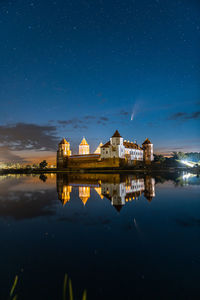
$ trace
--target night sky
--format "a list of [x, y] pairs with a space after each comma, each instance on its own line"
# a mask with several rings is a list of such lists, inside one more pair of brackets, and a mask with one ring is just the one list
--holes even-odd
[[73, 153], [78, 152], [78, 145], [84, 135], [91, 146], [91, 150], [95, 150], [100, 141], [106, 142], [117, 128], [124, 138], [142, 143], [147, 136], [154, 145], [155, 151], [165, 153], [172, 151], [200, 151], [200, 22], [200, 0], [188, 0], [123, 0], [63, 1], [39, 0], [31, 1], [23, 0], [7, 1], [0, 0], [0, 161], [21, 161], [54, 154], [59, 140], [64, 136], [71, 142]]

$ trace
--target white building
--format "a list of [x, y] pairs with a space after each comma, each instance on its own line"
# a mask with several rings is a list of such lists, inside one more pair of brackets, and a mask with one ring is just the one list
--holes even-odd
[[137, 144], [136, 143], [124, 140], [119, 133], [117, 129], [115, 132], [108, 142], [102, 146], [101, 147], [101, 159], [112, 158], [124, 158], [126, 157], [131, 160], [136, 160], [143, 161], [141, 160], [152, 161], [153, 159], [153, 145], [147, 138], [141, 147]]

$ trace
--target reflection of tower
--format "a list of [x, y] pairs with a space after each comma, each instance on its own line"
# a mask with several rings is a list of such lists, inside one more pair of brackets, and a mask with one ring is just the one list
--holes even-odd
[[57, 167], [60, 168], [64, 167], [64, 159], [71, 155], [70, 147], [70, 143], [65, 140], [67, 139], [63, 138], [61, 142], [59, 144], [57, 154]]
[[94, 188], [97, 193], [100, 197], [102, 200], [104, 197], [101, 193], [101, 187], [96, 187]]
[[63, 207], [70, 199], [70, 194], [72, 190], [72, 187], [67, 184], [66, 176], [65, 178], [63, 175], [64, 174], [57, 174], [57, 188], [58, 198], [62, 203]]
[[145, 179], [145, 188], [144, 195], [149, 202], [152, 201], [152, 198], [155, 197], [155, 179], [147, 175]]
[[125, 203], [125, 199], [126, 193], [125, 183], [102, 183], [101, 188], [101, 193], [107, 198], [111, 200], [111, 203], [119, 213]]
[[63, 188], [62, 195], [61, 195], [63, 207], [70, 199], [70, 194], [72, 190], [72, 187], [70, 186], [64, 185]]
[[79, 196], [83, 203], [85, 205], [88, 200], [90, 197], [90, 187], [86, 186], [79, 186]]
[[79, 155], [82, 155], [89, 154], [89, 145], [84, 137], [83, 138], [79, 146]]
[[154, 160], [153, 155], [153, 145], [149, 140], [148, 138], [147, 138], [142, 145], [143, 145], [143, 149], [144, 161], [147, 163], [149, 163]]

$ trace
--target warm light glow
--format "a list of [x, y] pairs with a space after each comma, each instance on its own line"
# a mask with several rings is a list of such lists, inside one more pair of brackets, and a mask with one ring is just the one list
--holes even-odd
[[62, 196], [62, 200], [63, 206], [70, 200], [70, 194], [72, 190], [72, 188], [73, 187], [69, 186], [64, 185], [63, 188]]
[[83, 203], [85, 205], [88, 200], [90, 197], [90, 187], [84, 186], [85, 187], [81, 186], [79, 188], [79, 196]]
[[95, 151], [94, 154], [100, 154], [101, 153], [100, 149], [102, 145], [103, 147], [103, 143], [101, 142]]
[[87, 139], [83, 138], [79, 146], [79, 155], [86, 155], [90, 153], [89, 150], [89, 145], [86, 140]]
[[104, 197], [101, 193], [101, 187], [96, 187], [95, 190], [102, 200]]
[[63, 139], [59, 145], [60, 150], [63, 150], [63, 155], [65, 156], [69, 156], [71, 155], [70, 144], [70, 143], [65, 140], [67, 139]]

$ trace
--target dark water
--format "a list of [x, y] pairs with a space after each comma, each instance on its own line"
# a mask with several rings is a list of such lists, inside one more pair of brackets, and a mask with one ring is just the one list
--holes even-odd
[[62, 299], [63, 278], [66, 273], [71, 277], [74, 294], [74, 299], [82, 299], [82, 292], [86, 288], [89, 300], [104, 299], [200, 299], [200, 179], [189, 174], [164, 178], [160, 175], [153, 178], [147, 176], [139, 178], [133, 175], [100, 175], [90, 174], [63, 176], [51, 175], [44, 176], [10, 176], [0, 177], [0, 289], [0, 299], [8, 299], [9, 294], [15, 275], [19, 277], [16, 289], [19, 299]]

